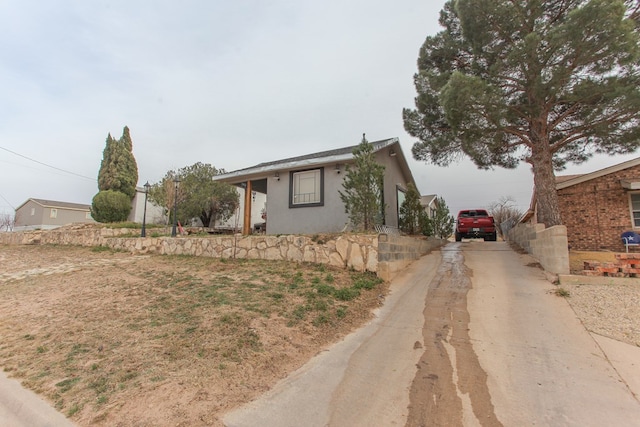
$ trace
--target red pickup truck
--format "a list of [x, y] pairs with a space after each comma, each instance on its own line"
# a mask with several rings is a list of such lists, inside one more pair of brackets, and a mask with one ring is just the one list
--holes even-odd
[[458, 214], [455, 233], [455, 239], [458, 243], [464, 238], [484, 238], [485, 241], [496, 241], [497, 239], [496, 229], [493, 217], [489, 215], [487, 211], [482, 209], [476, 209], [472, 210], [461, 210]]

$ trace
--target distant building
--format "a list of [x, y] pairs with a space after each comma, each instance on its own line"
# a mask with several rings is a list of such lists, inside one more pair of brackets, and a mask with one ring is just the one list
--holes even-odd
[[431, 219], [435, 218], [438, 207], [438, 199], [437, 195], [433, 194], [434, 195], [427, 195], [421, 196], [420, 204], [424, 209], [427, 214], [430, 220]]
[[91, 206], [89, 205], [55, 201], [40, 199], [30, 198], [16, 209], [14, 231], [30, 230], [37, 229], [52, 229], [72, 223], [95, 223], [95, 221], [91, 216]]
[[[132, 202], [132, 208], [127, 220], [131, 222], [142, 223], [144, 214], [145, 202], [145, 187], [136, 187], [136, 193]], [[158, 205], [147, 197], [146, 216], [146, 223], [151, 224], [167, 224], [167, 216], [164, 208]]]

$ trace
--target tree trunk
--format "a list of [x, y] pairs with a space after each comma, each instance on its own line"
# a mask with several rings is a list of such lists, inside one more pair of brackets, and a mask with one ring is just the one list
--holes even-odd
[[535, 192], [537, 203], [537, 217], [538, 223], [542, 223], [547, 227], [549, 227], [562, 224], [557, 195], [555, 177], [552, 160], [552, 154], [549, 145], [543, 143], [536, 146], [532, 151], [531, 161], [534, 177]]

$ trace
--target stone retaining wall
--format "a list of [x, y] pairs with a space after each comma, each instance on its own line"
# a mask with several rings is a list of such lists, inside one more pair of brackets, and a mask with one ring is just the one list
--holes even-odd
[[555, 274], [569, 274], [570, 270], [567, 231], [566, 227], [562, 225], [551, 227], [546, 229], [543, 224], [518, 224], [507, 233], [508, 240], [515, 243], [536, 258], [546, 271]]
[[188, 255], [221, 258], [244, 258], [251, 259], [284, 260], [325, 264], [336, 267], [373, 272], [385, 280], [390, 280], [410, 263], [430, 251], [443, 245], [445, 241], [432, 238], [419, 238], [382, 234], [378, 235], [342, 234], [324, 241], [318, 238], [294, 235], [275, 236], [269, 235], [248, 236], [232, 235], [197, 237], [132, 237], [132, 229], [114, 229], [80, 226], [61, 229], [28, 232], [0, 233], [0, 244], [47, 244], [93, 246], [103, 246], [136, 254]]

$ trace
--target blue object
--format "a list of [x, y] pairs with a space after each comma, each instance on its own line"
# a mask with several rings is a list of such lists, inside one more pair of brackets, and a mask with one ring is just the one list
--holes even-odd
[[623, 232], [621, 236], [622, 242], [625, 246], [628, 253], [628, 247], [631, 245], [640, 245], [640, 235], [633, 231], [625, 231], [627, 232]]

